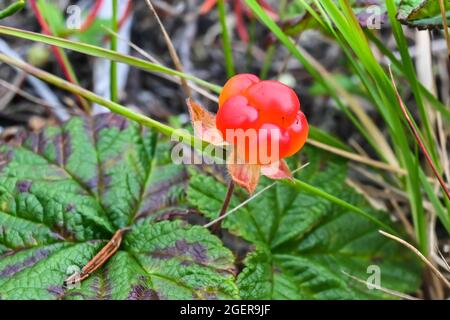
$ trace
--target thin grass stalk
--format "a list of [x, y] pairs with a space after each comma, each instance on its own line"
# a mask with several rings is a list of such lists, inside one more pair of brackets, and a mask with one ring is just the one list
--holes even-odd
[[228, 77], [232, 77], [235, 73], [233, 58], [232, 53], [232, 49], [231, 42], [227, 27], [226, 16], [226, 10], [224, 0], [218, 0], [217, 2], [219, 17], [221, 28], [221, 32], [222, 42], [225, 59], [226, 72]]
[[386, 2], [391, 25], [403, 63], [403, 68], [405, 72], [405, 75], [408, 80], [416, 102], [419, 112], [425, 134], [425, 140], [430, 148], [428, 149], [433, 160], [434, 165], [439, 168], [437, 149], [435, 143], [435, 138], [432, 132], [432, 126], [429, 120], [419, 87], [419, 82], [415, 73], [414, 65], [410, 55], [408, 45], [401, 26], [396, 18], [397, 12], [394, 1], [392, 0], [387, 0]]
[[446, 11], [445, 7], [444, 0], [438, 0], [442, 18], [444, 36], [446, 40], [447, 47], [449, 59], [450, 59], [450, 38], [448, 25], [446, 15]]
[[[397, 96], [401, 109], [414, 136], [417, 142], [424, 154], [428, 163], [432, 169], [433, 172], [446, 196], [450, 201], [450, 193], [443, 179], [439, 173], [433, 162], [431, 158], [430, 153], [421, 138], [416, 127], [414, 125], [407, 111], [407, 109], [400, 95], [397, 90]], [[394, 78], [391, 71], [391, 77], [395, 88], [397, 89]]]
[[[170, 56], [177, 71], [184, 72], [183, 66], [170, 37], [163, 24], [160, 18], [151, 1], [152, 0], [146, 0], [147, 5], [154, 16], [159, 26], [164, 38], [169, 51]], [[187, 82], [184, 78], [180, 77], [181, 85], [186, 97], [192, 98], [192, 93]]]
[[[118, 102], [118, 90], [117, 69], [117, 63], [114, 61], [110, 61], [110, 97], [113, 102]], [[118, 5], [117, 0], [112, 0], [112, 27], [113, 31], [117, 33], [119, 28], [118, 23]], [[112, 51], [117, 52], [117, 38], [115, 35], [111, 35], [110, 40], [110, 47]]]
[[11, 4], [4, 9], [0, 11], [0, 20], [5, 18], [14, 14], [20, 10], [24, 8], [26, 2], [24, 1], [26, 0], [20, 0]]
[[[67, 80], [75, 84], [79, 84], [76, 74], [64, 50], [56, 46], [51, 46], [52, 51], [58, 63], [61, 68], [63, 73]], [[36, 16], [39, 24], [43, 32], [47, 35], [51, 36], [54, 32], [51, 25], [48, 24], [40, 9], [35, 0], [30, 0], [31, 7]], [[78, 100], [85, 111], [89, 111], [90, 107], [86, 100], [82, 99], [81, 97], [77, 96]]]
[[146, 71], [155, 72], [159, 72], [184, 78], [192, 81], [214, 92], [219, 93], [222, 87], [191, 75], [168, 68], [155, 63], [151, 63], [145, 60], [118, 53], [105, 48], [69, 40], [62, 38], [31, 32], [9, 27], [0, 26], [0, 34], [8, 35], [56, 46], [89, 55], [94, 57], [103, 58], [130, 65]]
[[371, 50], [360, 26], [354, 15], [353, 10], [349, 8], [347, 1], [338, 1], [342, 11], [338, 9], [337, 4], [331, 1], [322, 2], [314, 1], [324, 19], [330, 27], [335, 28], [339, 33], [338, 39], [344, 49], [348, 45], [351, 50], [355, 54], [358, 59], [352, 54], [348, 55], [349, 59], [354, 65], [362, 81], [386, 122], [390, 131], [396, 153], [400, 162], [408, 171], [405, 182], [405, 186], [408, 191], [410, 202], [411, 203], [416, 234], [419, 241], [421, 250], [425, 253], [428, 249], [427, 242], [428, 241], [425, 216], [422, 202], [420, 189], [419, 168], [417, 165], [417, 159], [415, 154], [411, 153], [406, 136], [399, 120], [399, 116], [398, 107], [395, 103], [395, 93], [389, 79], [382, 68], [380, 67]]
[[[388, 49], [374, 34], [371, 30], [365, 30], [365, 33], [368, 38], [377, 48], [383, 55], [387, 57], [392, 64], [395, 71], [400, 74], [405, 74], [404, 68], [401, 61], [395, 57], [391, 50]], [[441, 114], [448, 124], [450, 124], [450, 112], [443, 103], [436, 98], [423, 84], [419, 83], [419, 88], [421, 93], [434, 108]]]

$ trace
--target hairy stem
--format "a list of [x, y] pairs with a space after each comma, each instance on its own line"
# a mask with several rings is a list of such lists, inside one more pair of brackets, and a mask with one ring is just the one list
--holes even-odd
[[[219, 216], [219, 218], [223, 216], [227, 211], [233, 194], [234, 188], [234, 184], [233, 180], [230, 180], [224, 200]], [[223, 219], [220, 219], [217, 223], [212, 226], [212, 230], [215, 234], [219, 234], [221, 227], [221, 226]]]

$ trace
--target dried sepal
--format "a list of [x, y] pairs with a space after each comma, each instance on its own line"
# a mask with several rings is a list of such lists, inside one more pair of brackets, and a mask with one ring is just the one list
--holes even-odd
[[278, 161], [273, 163], [269, 165], [261, 166], [261, 173], [271, 179], [276, 179], [274, 180], [283, 179], [292, 179], [292, 174], [285, 160], [280, 160]]
[[261, 166], [256, 164], [248, 164], [238, 160], [235, 150], [233, 150], [228, 160], [228, 166], [227, 164], [228, 171], [233, 181], [240, 186], [244, 188], [251, 194], [253, 193], [256, 188], [258, 184], [261, 171]]
[[223, 138], [221, 134], [216, 127], [216, 116], [204, 108], [193, 100], [189, 98], [186, 100], [195, 137], [214, 145], [227, 145]]

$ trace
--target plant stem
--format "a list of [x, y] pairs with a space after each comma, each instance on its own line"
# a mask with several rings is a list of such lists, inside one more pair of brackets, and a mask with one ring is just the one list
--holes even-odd
[[[219, 216], [219, 218], [223, 216], [227, 211], [231, 200], [234, 189], [234, 184], [233, 180], [230, 180], [224, 200]], [[222, 219], [212, 226], [212, 232], [218, 235], [220, 231], [223, 219]]]
[[418, 131], [414, 125], [409, 114], [405, 105], [399, 93], [398, 92], [396, 84], [391, 69], [389, 69], [391, 78], [395, 89], [397, 94], [397, 98], [403, 114], [417, 142], [425, 156], [426, 159], [431, 168], [441, 187], [448, 200], [450, 200], [450, 191], [448, 190], [444, 180], [439, 173], [429, 153], [427, 148], [422, 140]]
[[226, 19], [226, 12], [225, 7], [224, 0], [218, 0], [218, 6], [219, 16], [222, 32], [222, 39], [225, 58], [226, 69], [228, 77], [235, 75], [231, 44], [227, 28]]
[[441, 12], [443, 25], [443, 30], [445, 37], [447, 45], [448, 53], [449, 59], [450, 57], [450, 39], [447, 21], [446, 16], [446, 11], [444, 3], [444, 0], [438, 0]]
[[260, 74], [260, 79], [266, 79], [271, 66], [272, 66], [272, 64], [273, 58], [275, 53], [276, 45], [277, 44], [273, 43], [267, 48], [265, 55], [263, 63]]
[[347, 202], [324, 191], [314, 186], [297, 179], [293, 179], [291, 180], [283, 180], [288, 184], [300, 191], [302, 191], [318, 196], [338, 205], [349, 210], [354, 212], [363, 217], [373, 222], [373, 223], [394, 234], [398, 234], [395, 230], [383, 222], [374, 217], [367, 213], [363, 210]]
[[[165, 40], [167, 46], [169, 51], [169, 54], [177, 71], [183, 72], [183, 67], [180, 59], [176, 51], [171, 39], [164, 26], [158, 14], [150, 0], [146, 0], [148, 6], [150, 10], [154, 16], [160, 28]], [[184, 78], [180, 77], [181, 85], [183, 90], [185, 94], [188, 98], [192, 98], [192, 93], [187, 82]]]
[[121, 29], [123, 25], [126, 21], [127, 19], [130, 15], [132, 11], [133, 7], [133, 2], [132, 0], [128, 0], [127, 6], [124, 12], [120, 18], [119, 17], [118, 26], [119, 30]]
[[[110, 93], [111, 99], [114, 103], [118, 101], [117, 72], [117, 63], [114, 61], [110, 61]], [[112, 0], [112, 6], [113, 10], [112, 19], [112, 28], [115, 33], [119, 32], [118, 31], [118, 12], [117, 4], [118, 6], [117, 0]], [[117, 37], [113, 34], [111, 37], [111, 51], [117, 51]]]
[[103, 0], [97, 0], [92, 7], [82, 25], [80, 29], [80, 32], [83, 32], [90, 28], [90, 27], [94, 22], [101, 7], [103, 3]]
[[0, 20], [7, 17], [12, 15], [23, 8], [25, 6], [25, 2], [24, 0], [20, 0], [14, 3], [13, 3], [4, 9], [0, 11]]
[[449, 289], [450, 287], [450, 283], [444, 275], [422, 254], [419, 250], [409, 243], [402, 239], [398, 237], [381, 230], [379, 230], [379, 233], [386, 237], [396, 241], [398, 242], [409, 249], [417, 255], [434, 273]]
[[48, 44], [96, 57], [103, 58], [130, 65], [151, 72], [159, 72], [184, 78], [192, 81], [216, 93], [220, 93], [222, 89], [221, 87], [212, 83], [189, 74], [177, 71], [167, 67], [128, 55], [121, 54], [101, 47], [73, 41], [58, 37], [37, 33], [22, 30], [15, 28], [8, 27], [0, 25], [0, 34], [8, 35]]
[[[57, 46], [52, 45], [51, 48], [58, 63], [61, 68], [66, 79], [71, 82], [78, 85], [79, 83], [75, 73], [70, 63], [68, 58], [63, 49]], [[33, 11], [44, 34], [51, 36], [53, 35], [53, 31], [51, 27], [47, 22], [35, 0], [31, 0], [30, 3]], [[87, 101], [78, 95], [77, 96], [78, 100], [85, 111], [89, 111], [90, 107]]]

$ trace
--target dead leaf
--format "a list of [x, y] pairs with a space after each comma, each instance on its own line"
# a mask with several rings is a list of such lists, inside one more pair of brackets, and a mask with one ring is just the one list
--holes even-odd
[[195, 137], [214, 145], [226, 145], [229, 144], [225, 142], [220, 132], [216, 127], [216, 119], [215, 115], [206, 110], [202, 106], [191, 99], [187, 99], [187, 103], [192, 125], [194, 129], [194, 133]]
[[251, 194], [253, 193], [256, 188], [258, 184], [261, 171], [261, 166], [256, 164], [247, 164], [237, 160], [235, 153], [233, 150], [229, 158], [227, 167], [233, 181], [239, 185], [244, 188]]

